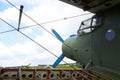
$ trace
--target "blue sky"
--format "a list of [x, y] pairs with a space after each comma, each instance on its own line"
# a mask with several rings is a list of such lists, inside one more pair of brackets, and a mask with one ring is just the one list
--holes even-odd
[[[51, 28], [55, 29], [63, 38], [64, 39], [68, 38], [70, 34], [76, 34], [77, 29], [78, 29], [81, 22], [81, 21], [86, 19], [92, 16], [92, 14], [74, 18], [63, 20], [58, 21], [44, 24], [41, 24], [42, 23], [46, 22], [60, 19], [64, 19], [64, 18], [78, 15], [86, 13], [89, 13], [84, 11], [78, 8], [62, 2], [58, 0], [7, 0], [9, 1], [15, 5], [18, 9], [22, 4], [24, 7], [23, 11], [32, 18], [43, 26], [46, 29], [51, 32]], [[26, 65], [30, 63], [32, 64], [30, 65], [46, 64], [46, 65], [53, 64], [54, 62], [57, 58], [46, 51], [42, 48], [31, 41], [18, 32], [16, 31], [12, 31], [14, 32], [9, 32], [1, 34], [0, 35], [0, 50], [1, 48], [0, 55], [0, 66], [17, 66]], [[33, 27], [19, 30], [30, 37], [34, 40], [48, 49], [53, 53], [58, 56], [62, 53], [61, 48], [62, 43], [60, 42], [44, 30], [39, 26], [35, 26]], [[9, 4], [4, 0], [3, 0], [1, 1], [0, 2], [0, 18], [4, 19], [5, 20], [15, 27], [17, 28], [18, 23], [19, 11]], [[20, 28], [21, 27], [24, 27], [36, 24], [24, 15], [22, 15], [21, 24]], [[11, 30], [12, 28], [0, 20], [0, 32], [6, 31], [7, 30]], [[65, 58], [64, 61], [66, 61], [68, 63], [75, 62], [67, 58]], [[60, 62], [63, 63], [65, 62]]]

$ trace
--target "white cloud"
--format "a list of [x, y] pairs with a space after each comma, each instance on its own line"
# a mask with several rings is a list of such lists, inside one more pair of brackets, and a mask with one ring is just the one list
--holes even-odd
[[17, 19], [18, 21], [18, 10], [17, 10], [14, 8], [9, 8], [5, 10], [3, 10], [5, 11], [1, 13], [0, 17], [8, 21], [15, 21], [15, 23]]

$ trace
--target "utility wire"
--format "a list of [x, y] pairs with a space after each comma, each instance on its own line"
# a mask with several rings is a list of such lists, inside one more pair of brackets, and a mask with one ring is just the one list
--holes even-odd
[[[59, 41], [53, 34], [46, 29], [40, 24], [32, 18], [26, 14], [27, 13], [22, 12], [24, 15], [34, 22], [43, 29], [55, 38]], [[8, 0], [4, 0], [7, 2], [18, 10], [19, 10], [16, 6], [9, 1]], [[63, 42], [64, 45], [73, 50], [71, 47], [64, 43]], [[61, 41], [60, 40], [60, 42], [61, 42]]]
[[[51, 35], [58, 40], [53, 34], [46, 29], [40, 24], [32, 18], [25, 13], [23, 12], [24, 15], [34, 22], [43, 29]], [[9, 1], [8, 0], [4, 0], [6, 1], [11, 5], [17, 9], [18, 10], [19, 10], [16, 6]], [[71, 47], [64, 43], [63, 42], [64, 45], [72, 49], [73, 50]], [[60, 42], [61, 42], [61, 41], [60, 40]]]
[[[27, 13], [21, 12], [32, 21], [42, 28], [43, 29], [50, 34], [55, 37], [53, 34], [46, 29], [40, 24], [32, 18], [26, 14]], [[14, 7], [18, 10], [19, 10], [16, 6], [9, 1], [7, 0], [5, 0], [6, 2], [10, 4], [10, 5]]]
[[[43, 29], [47, 32], [52, 35], [52, 36], [56, 38], [51, 32], [50, 32], [41, 25], [40, 23], [37, 22], [36, 20], [35, 20], [26, 14], [24, 11], [23, 13], [26, 17], [28, 17], [30, 20], [32, 20], [33, 22], [36, 23], [36, 25], [40, 26]], [[15, 7], [17, 10], [20, 10], [15, 5], [8, 0], [5, 0], [6, 2], [9, 3], [11, 6]], [[83, 15], [87, 15], [92, 13], [81, 14], [82, 15], [72, 16], [67, 18], [64, 18], [64, 20], [69, 18], [74, 18], [74, 17], [83, 16]], [[63, 20], [63, 19], [59, 19], [59, 20], [49, 21], [49, 22], [45, 22], [44, 25], [45, 23], [55, 22], [55, 21], [60, 21], [60, 20]], [[42, 24], [43, 24], [43, 23]]]
[[[17, 31], [27, 38], [36, 44], [41, 47], [45, 50], [49, 52], [51, 54], [58, 58], [58, 56], [57, 56], [49, 50], [43, 46], [39, 43], [34, 40], [33, 39], [22, 32], [20, 30], [18, 31], [17, 28], [16, 28], [12, 25], [3, 19], [1, 17], [0, 20], [1, 20], [11, 27], [15, 30]], [[62, 61], [67, 64], [69, 64], [63, 60]]]
[[[11, 32], [17, 30], [15, 29], [9, 29], [11, 30], [1, 31], [0, 34]], [[22, 29], [30, 28], [34, 26], [38, 26], [36, 25], [29, 25], [31, 26], [27, 26], [19, 28], [19, 30]]]
[[[64, 20], [70, 19], [73, 18], [82, 16], [91, 14], [93, 13], [87, 13], [78, 15], [75, 16], [67, 17], [60, 19], [53, 20], [44, 22], [42, 23], [38, 23], [41, 24], [46, 24], [59, 21]], [[19, 28], [19, 29], [23, 29], [30, 28], [36, 26], [38, 26], [38, 24], [33, 24], [35, 25], [31, 25]], [[1, 34], [9, 32], [15, 31], [15, 29], [9, 29], [11, 30], [1, 31], [0, 34]]]

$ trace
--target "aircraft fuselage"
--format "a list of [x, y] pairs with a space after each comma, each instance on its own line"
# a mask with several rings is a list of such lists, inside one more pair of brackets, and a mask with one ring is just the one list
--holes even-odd
[[[69, 39], [65, 40], [63, 46], [62, 44], [62, 49], [65, 56], [74, 60], [81, 64], [81, 67], [85, 69], [93, 70], [99, 72], [108, 76], [112, 79], [115, 80], [119, 80], [120, 78], [120, 63], [119, 65], [120, 57], [120, 35], [119, 37], [120, 31], [120, 6], [116, 6], [114, 7], [109, 9], [101, 12], [96, 13], [95, 17], [94, 15], [90, 20], [87, 20], [82, 22], [80, 27], [77, 33], [77, 35], [71, 36]], [[69, 47], [65, 46], [68, 45]], [[70, 47], [72, 48], [69, 48]]]

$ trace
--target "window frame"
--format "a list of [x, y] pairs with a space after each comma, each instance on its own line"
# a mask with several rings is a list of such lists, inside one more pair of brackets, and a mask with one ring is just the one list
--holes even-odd
[[[81, 22], [81, 24], [77, 32], [79, 35], [89, 34], [90, 33], [94, 31], [102, 25], [103, 23], [104, 16], [100, 16], [102, 15], [98, 16], [94, 16], [91, 18], [85, 20]], [[88, 21], [89, 19], [90, 21], [90, 22], [88, 26], [86, 27], [82, 25], [86, 25], [84, 23]], [[89, 29], [91, 30], [89, 31], [85, 31], [85, 30]], [[94, 19], [96, 19], [95, 22], [95, 23], [93, 23]], [[96, 22], [99, 24], [95, 24]], [[98, 22], [97, 21], [98, 19]], [[83, 26], [83, 27], [82, 28], [82, 26]]]

